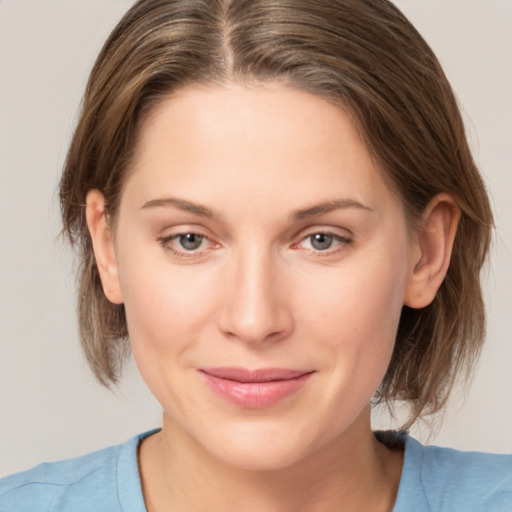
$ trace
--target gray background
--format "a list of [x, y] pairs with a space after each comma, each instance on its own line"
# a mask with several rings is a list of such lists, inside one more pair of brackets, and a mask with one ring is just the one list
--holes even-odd
[[[121, 441], [160, 424], [159, 406], [145, 389], [131, 363], [122, 384], [112, 393], [98, 386], [86, 367], [78, 346], [74, 309], [72, 254], [58, 238], [60, 226], [55, 190], [87, 75], [104, 39], [131, 2], [127, 0], [0, 0], [0, 475], [26, 468], [39, 462], [73, 456]], [[508, 0], [401, 0], [396, 2], [422, 33], [438, 55], [462, 105], [472, 146], [492, 194], [497, 226], [491, 269], [487, 272], [486, 289], [489, 317], [488, 342], [471, 388], [457, 389], [442, 424], [420, 426], [413, 431], [420, 439], [460, 448], [503, 452], [512, 451], [512, 407], [510, 399], [512, 388], [512, 269], [512, 209], [510, 201], [512, 194], [512, 3]], [[375, 426], [389, 425], [387, 417], [376, 413]]]

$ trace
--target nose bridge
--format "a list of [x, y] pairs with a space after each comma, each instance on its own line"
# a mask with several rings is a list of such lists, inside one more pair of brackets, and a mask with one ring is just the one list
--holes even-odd
[[275, 339], [284, 335], [290, 331], [292, 325], [291, 314], [285, 296], [280, 288], [280, 263], [277, 257], [268, 248], [260, 247], [255, 244], [250, 245], [237, 251], [230, 264], [227, 287], [228, 292], [222, 317], [222, 328], [226, 333], [248, 343], [259, 343], [270, 338]]

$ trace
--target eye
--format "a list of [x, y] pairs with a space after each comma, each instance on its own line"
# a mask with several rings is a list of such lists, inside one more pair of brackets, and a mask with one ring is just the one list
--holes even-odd
[[317, 233], [309, 235], [310, 245], [316, 250], [323, 251], [329, 249], [332, 245], [335, 239], [334, 236], [326, 233]]
[[326, 255], [331, 255], [339, 251], [352, 242], [353, 239], [332, 233], [319, 231], [319, 232], [310, 233], [299, 241], [298, 243], [294, 245], [297, 248], [305, 249], [315, 253], [323, 253]]
[[218, 247], [216, 243], [207, 236], [199, 233], [190, 231], [191, 232], [182, 232], [159, 238], [158, 241], [163, 248], [177, 258], [194, 258], [203, 257], [210, 252], [209, 251]]
[[203, 242], [204, 237], [196, 233], [188, 233], [184, 234], [180, 234], [175, 237], [181, 247], [187, 251], [193, 251], [199, 249]]

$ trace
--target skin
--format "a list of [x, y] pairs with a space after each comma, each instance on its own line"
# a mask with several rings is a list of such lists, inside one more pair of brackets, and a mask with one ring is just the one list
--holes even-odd
[[[144, 379], [163, 407], [163, 430], [142, 442], [139, 457], [144, 494], [149, 511], [210, 510], [232, 510], [307, 511], [360, 510], [391, 511], [399, 483], [403, 455], [378, 443], [371, 432], [369, 402], [386, 371], [391, 356], [402, 306], [423, 307], [432, 300], [447, 270], [458, 218], [454, 201], [445, 194], [434, 197], [415, 231], [408, 228], [401, 202], [383, 181], [348, 114], [322, 99], [281, 84], [227, 85], [220, 87], [188, 87], [170, 96], [149, 118], [143, 127], [136, 158], [124, 185], [119, 212], [112, 230], [105, 217], [103, 195], [92, 190], [87, 197], [87, 219], [106, 296], [114, 303], [124, 303], [134, 358]], [[252, 369], [271, 367], [290, 368], [314, 372], [303, 388], [268, 408], [244, 409], [211, 392], [198, 368], [236, 366]], [[182, 246], [186, 233], [193, 233], [200, 246], [191, 250]], [[314, 234], [328, 234], [331, 245], [318, 246]]]

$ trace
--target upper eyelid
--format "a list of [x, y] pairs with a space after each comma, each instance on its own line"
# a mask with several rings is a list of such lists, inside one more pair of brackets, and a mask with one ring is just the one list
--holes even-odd
[[342, 227], [328, 226], [309, 226], [301, 230], [294, 238], [302, 240], [315, 234], [327, 234], [338, 238], [345, 239], [352, 239], [354, 236], [353, 232], [347, 228]]
[[157, 237], [159, 240], [164, 239], [170, 239], [184, 235], [189, 234], [193, 234], [207, 238], [211, 240], [214, 238], [211, 234], [210, 230], [190, 224], [185, 226], [169, 226], [161, 230]]
[[302, 239], [304, 239], [317, 234], [322, 234], [332, 236], [336, 238], [342, 239], [346, 239], [354, 237], [351, 233], [343, 234], [338, 233], [332, 230], [325, 229], [325, 230], [319, 229], [321, 230], [314, 230], [307, 232], [304, 236], [303, 234]]

